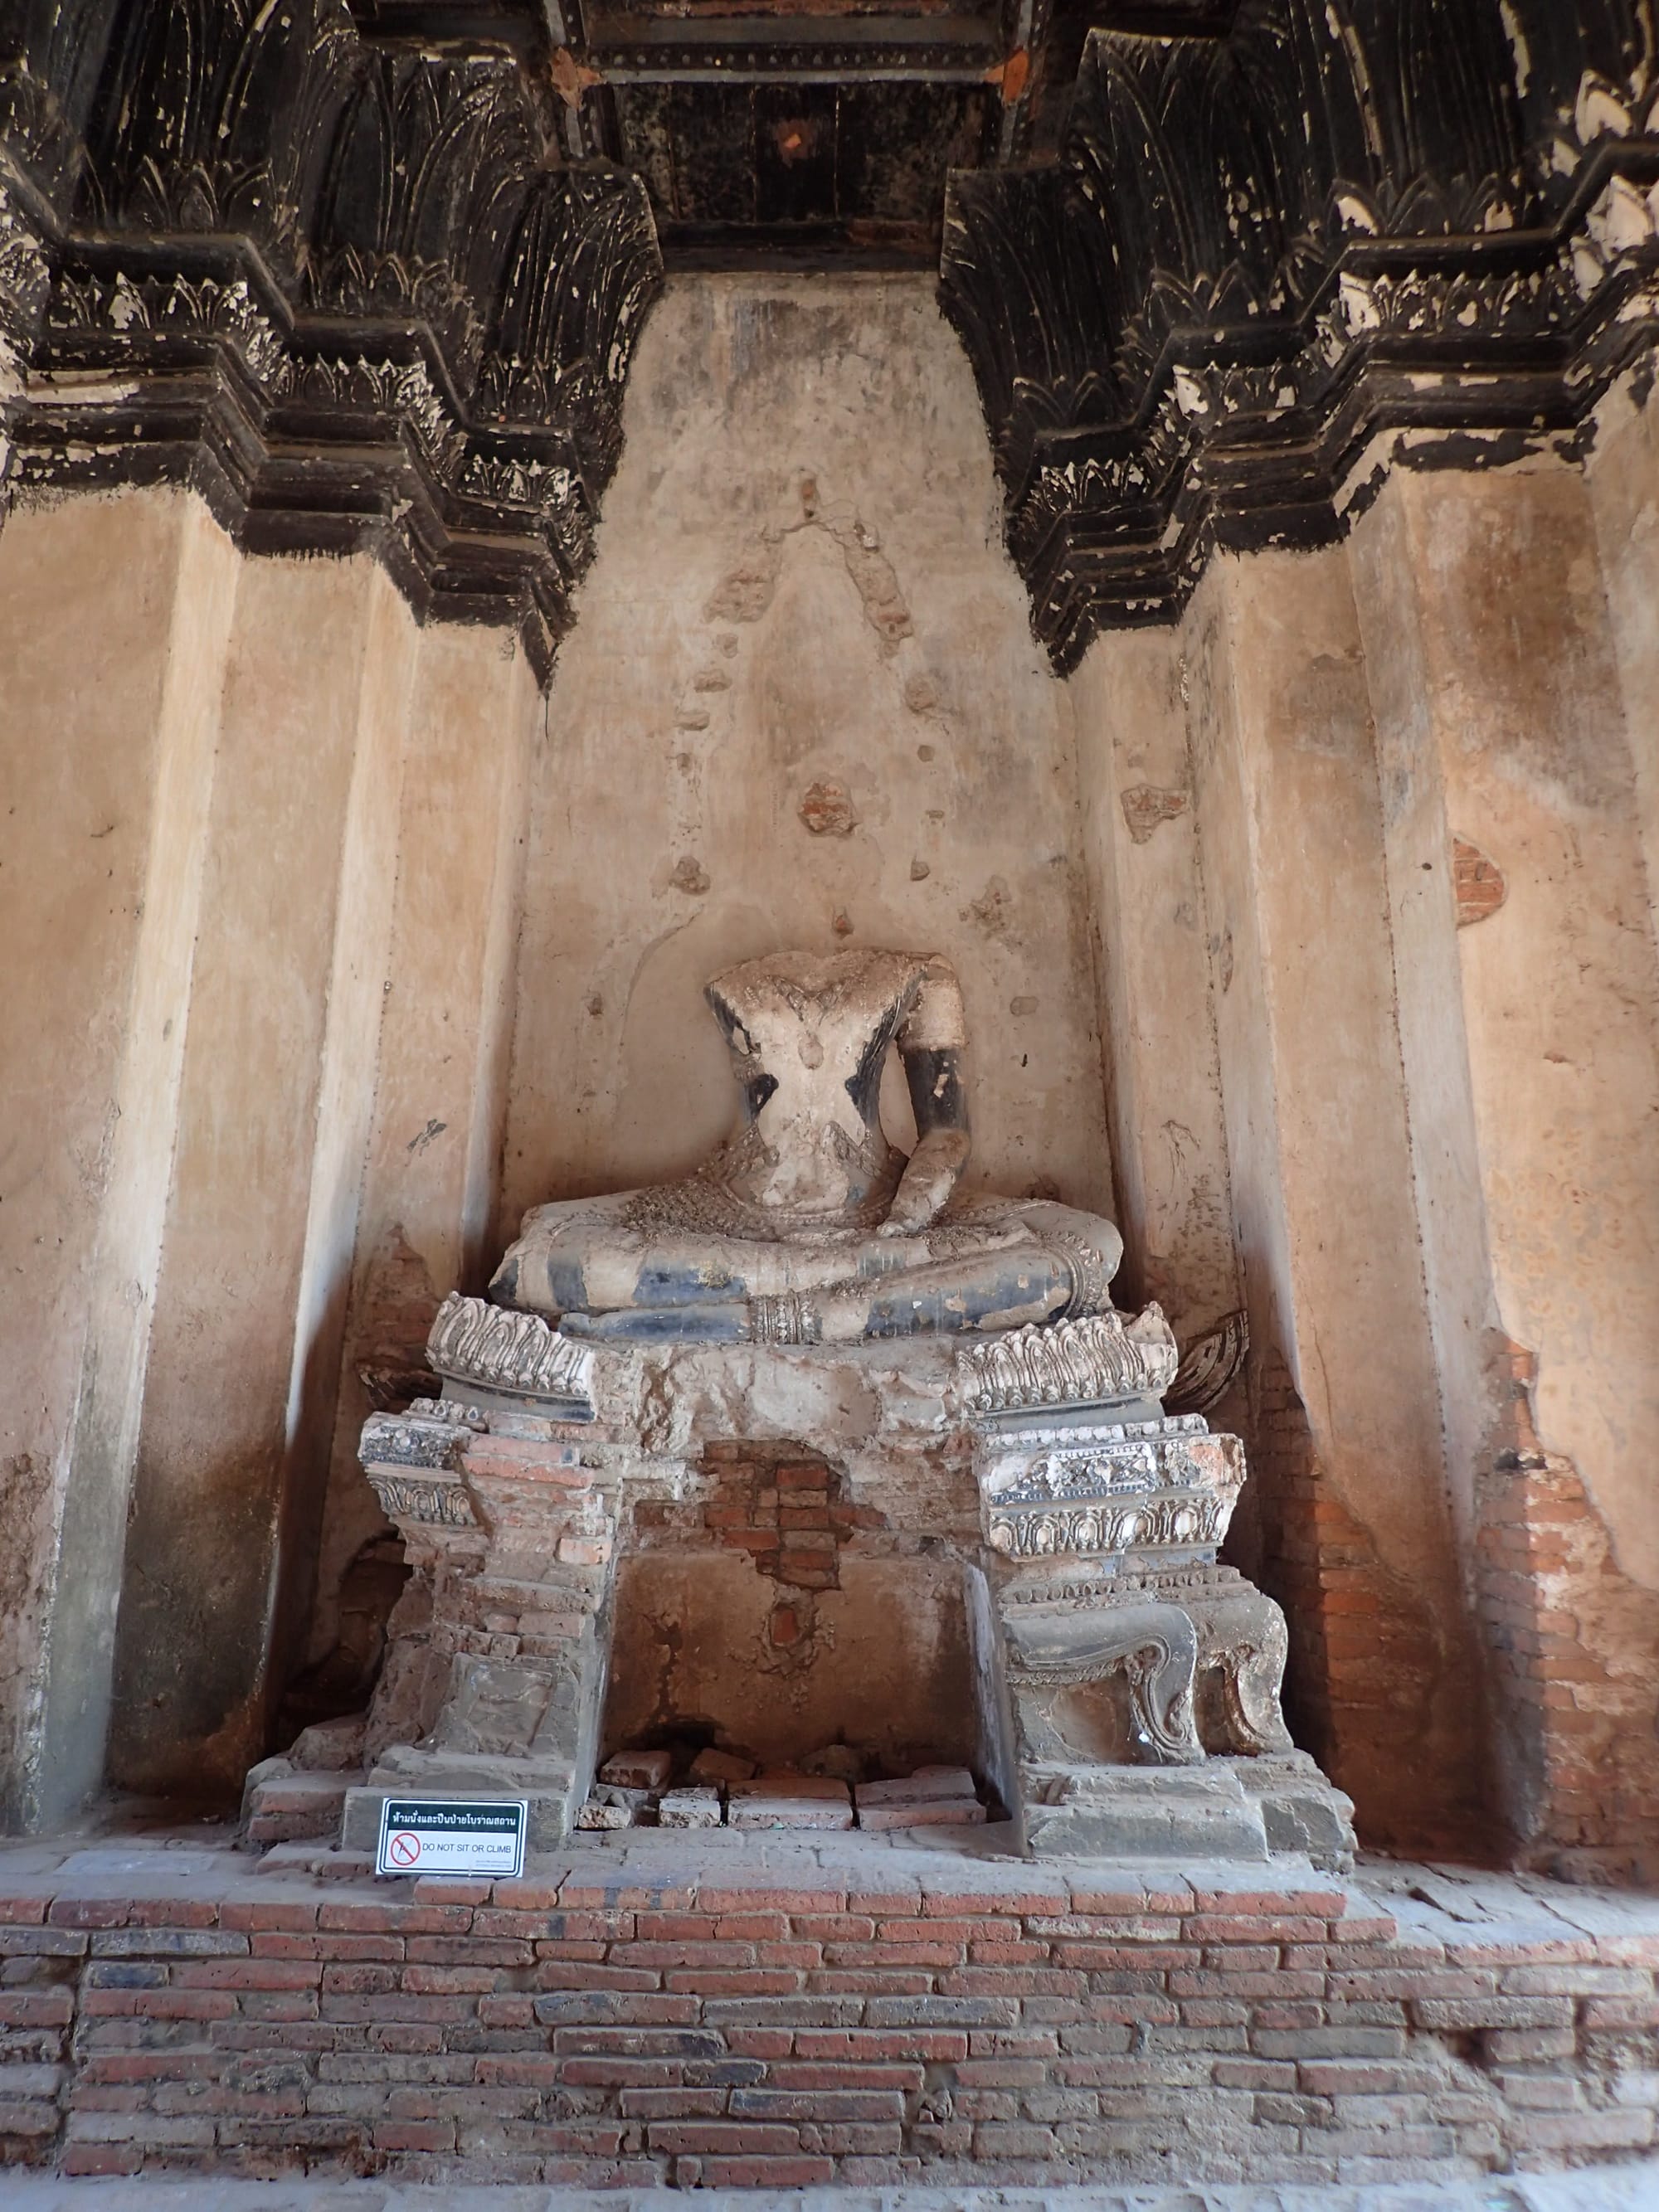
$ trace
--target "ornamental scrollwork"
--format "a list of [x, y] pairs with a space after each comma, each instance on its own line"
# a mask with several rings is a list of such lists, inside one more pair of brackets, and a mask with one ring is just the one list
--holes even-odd
[[989, 1543], [1000, 1554], [1012, 1559], [1042, 1559], [1063, 1554], [1102, 1555], [1164, 1546], [1214, 1546], [1224, 1534], [1233, 1499], [1205, 1491], [1152, 1493], [1121, 1504], [1068, 1504], [1010, 1510], [995, 1503], [988, 1512]]
[[364, 1471], [387, 1517], [398, 1523], [410, 1522], [451, 1528], [475, 1527], [476, 1517], [465, 1485], [457, 1479], [422, 1478], [372, 1466]]

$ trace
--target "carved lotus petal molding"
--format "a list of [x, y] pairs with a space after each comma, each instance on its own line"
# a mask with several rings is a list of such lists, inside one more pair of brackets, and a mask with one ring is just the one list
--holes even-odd
[[1028, 1327], [988, 1339], [965, 1351], [960, 1362], [971, 1407], [982, 1413], [1159, 1396], [1176, 1374], [1179, 1355], [1160, 1308], [1154, 1303], [1130, 1320], [1115, 1312]]
[[495, 1306], [486, 1301], [452, 1293], [440, 1308], [428, 1340], [428, 1359], [442, 1376], [495, 1390], [556, 1401], [562, 1409], [574, 1407], [586, 1419], [594, 1414], [592, 1352], [561, 1334], [538, 1316]]

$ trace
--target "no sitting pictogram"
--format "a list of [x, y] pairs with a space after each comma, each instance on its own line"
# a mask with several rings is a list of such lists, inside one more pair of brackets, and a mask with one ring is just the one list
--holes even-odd
[[430, 1799], [386, 1796], [380, 1803], [375, 1862], [375, 1872], [380, 1876], [514, 1876], [522, 1872], [528, 1809], [527, 1801], [475, 1798]]

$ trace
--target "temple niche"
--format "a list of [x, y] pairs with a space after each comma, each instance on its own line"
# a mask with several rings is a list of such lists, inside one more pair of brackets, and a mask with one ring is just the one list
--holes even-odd
[[[120, 2179], [154, 2169], [614, 2189], [1349, 2186], [1477, 2179], [1510, 2212], [1528, 2169], [1659, 2154], [1659, 15], [1650, 0], [1112, 0], [1019, 11], [994, 0], [0, 0], [0, 2161]], [[439, 1807], [450, 1863], [388, 1858], [391, 1807]]]
[[[728, 1043], [740, 1103], [736, 1133], [684, 1181], [532, 1209], [481, 1299], [450, 1297], [427, 1347], [441, 1391], [365, 1425], [362, 1463], [413, 1565], [362, 1735], [368, 1771], [342, 1782], [345, 1846], [372, 1843], [389, 1795], [526, 1795], [536, 1845], [641, 1823], [779, 1830], [1003, 1824], [1016, 1850], [1129, 1857], [1192, 1852], [1264, 1862], [1273, 1849], [1351, 1864], [1351, 1807], [1290, 1740], [1279, 1703], [1288, 1640], [1282, 1613], [1218, 1554], [1246, 1475], [1241, 1444], [1164, 1397], [1215, 1403], [1234, 1380], [1224, 1343], [1196, 1346], [1184, 1371], [1161, 1310], [1121, 1316], [1109, 1295], [1122, 1244], [1112, 1223], [1057, 1203], [966, 1193], [970, 1144], [962, 991], [939, 957], [866, 950], [775, 955], [722, 972], [705, 994]], [[907, 1158], [882, 1129], [878, 1089], [890, 1048], [902, 1061], [917, 1135]], [[249, 1826], [277, 1818], [293, 1764], [280, 1759], [249, 1778]], [[747, 1526], [722, 1475], [734, 1462], [750, 1467]]]

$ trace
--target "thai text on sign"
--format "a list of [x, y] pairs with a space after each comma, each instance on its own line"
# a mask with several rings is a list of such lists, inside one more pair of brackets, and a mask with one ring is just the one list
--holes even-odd
[[380, 1875], [514, 1876], [522, 1872], [528, 1801], [386, 1799], [383, 1804], [375, 1870]]

